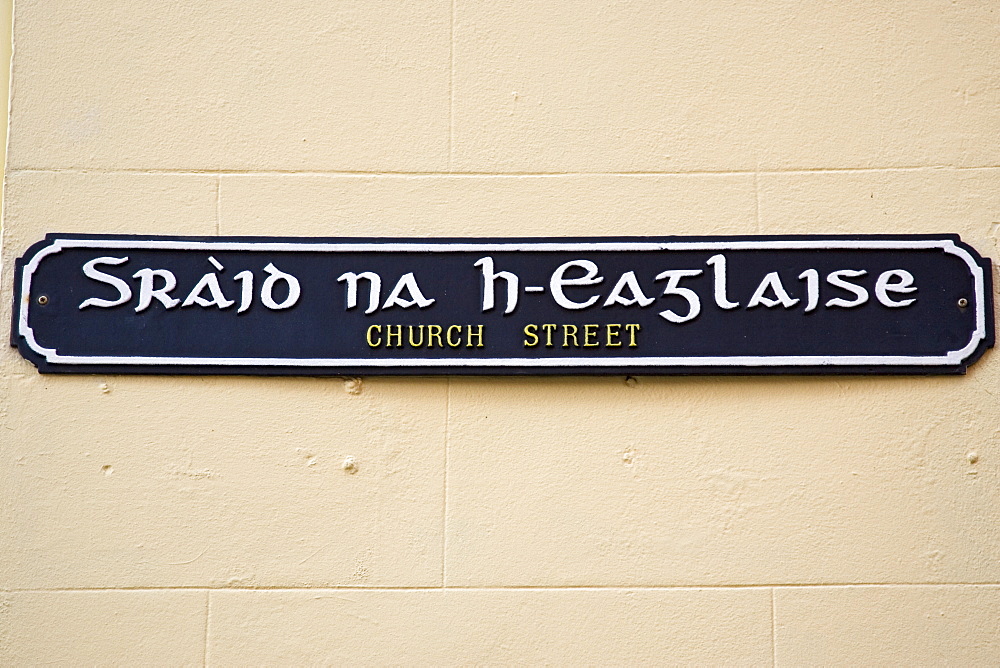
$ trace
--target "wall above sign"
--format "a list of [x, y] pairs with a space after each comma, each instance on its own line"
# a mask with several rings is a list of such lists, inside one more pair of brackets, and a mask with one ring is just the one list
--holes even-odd
[[295, 374], [310, 375], [465, 374], [559, 374], [962, 373], [995, 342], [990, 263], [955, 235], [509, 239], [421, 239], [173, 237], [50, 234], [17, 261], [12, 343], [44, 373]]

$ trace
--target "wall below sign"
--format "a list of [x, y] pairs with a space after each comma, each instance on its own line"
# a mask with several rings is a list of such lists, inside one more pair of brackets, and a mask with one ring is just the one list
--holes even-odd
[[[1000, 652], [1000, 358], [991, 350], [963, 376], [934, 377], [266, 378], [42, 374], [6, 346], [0, 366], [0, 664], [240, 665], [365, 664], [993, 664]], [[48, 233], [268, 236], [461, 237], [813, 234], [957, 234], [987, 257], [1000, 256], [1000, 82], [995, 64], [1000, 46], [991, 1], [846, 2], [819, 9], [781, 1], [751, 8], [725, 3], [495, 3], [443, 0], [411, 2], [24, 2], [15, 7], [9, 154], [5, 181], [0, 320], [10, 322], [13, 260]]]

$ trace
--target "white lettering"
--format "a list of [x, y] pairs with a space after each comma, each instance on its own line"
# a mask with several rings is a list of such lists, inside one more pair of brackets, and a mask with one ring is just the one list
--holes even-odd
[[[598, 267], [594, 262], [587, 260], [573, 260], [565, 263], [558, 267], [552, 275], [550, 281], [550, 289], [556, 303], [566, 309], [577, 310], [586, 308], [592, 305], [600, 298], [596, 294], [584, 302], [575, 302], [567, 298], [563, 292], [564, 286], [576, 286], [595, 285], [601, 283], [604, 279], [598, 275]], [[585, 275], [577, 278], [568, 279], [564, 278], [565, 271], [575, 266], [585, 270]]]
[[358, 280], [363, 278], [367, 280], [369, 285], [369, 305], [364, 314], [370, 314], [377, 310], [379, 304], [381, 288], [381, 280], [378, 274], [371, 272], [363, 272], [359, 274], [352, 272], [346, 272], [336, 279], [339, 282], [347, 281], [347, 296], [346, 311], [357, 306], [357, 288]]
[[810, 312], [817, 308], [819, 300], [819, 274], [817, 270], [813, 269], [807, 269], [797, 277], [801, 280], [806, 280], [807, 294], [807, 305], [804, 312]]
[[483, 290], [482, 310], [485, 312], [493, 309], [495, 305], [495, 279], [501, 279], [505, 281], [507, 298], [504, 315], [513, 312], [517, 305], [518, 297], [518, 278], [515, 274], [506, 271], [494, 272], [494, 263], [492, 257], [484, 257], [477, 261], [474, 266], [482, 268]]
[[97, 270], [95, 266], [99, 264], [118, 265], [128, 262], [128, 257], [119, 258], [109, 257], [99, 257], [84, 264], [83, 269], [84, 275], [96, 281], [114, 286], [120, 294], [116, 300], [108, 300], [96, 298], [89, 298], [80, 304], [79, 310], [89, 306], [96, 306], [106, 308], [117, 306], [125, 303], [131, 298], [132, 294], [130, 287], [124, 280]]
[[[181, 300], [170, 297], [168, 293], [176, 287], [176, 279], [173, 273], [168, 270], [162, 269], [156, 270], [145, 268], [136, 272], [132, 278], [140, 278], [139, 302], [134, 312], [141, 312], [148, 308], [155, 297], [166, 309], [170, 309], [179, 304]], [[163, 287], [154, 290], [154, 282], [157, 277], [162, 278], [164, 282]]]
[[248, 270], [244, 270], [236, 275], [233, 280], [241, 282], [241, 295], [240, 304], [236, 314], [241, 314], [250, 308], [252, 302], [253, 292], [253, 273]]
[[[412, 272], [402, 275], [383, 305], [381, 309], [385, 309], [395, 306], [399, 306], [404, 309], [416, 305], [421, 309], [429, 306], [435, 302], [435, 299], [426, 298], [421, 291]], [[406, 300], [402, 295], [404, 289], [410, 294], [411, 298]]]
[[689, 309], [687, 315], [681, 316], [669, 309], [659, 312], [660, 316], [671, 322], [679, 324], [692, 320], [698, 316], [701, 310], [699, 296], [691, 289], [679, 287], [680, 279], [687, 277], [694, 277], [702, 274], [703, 270], [669, 270], [656, 275], [655, 280], [667, 279], [668, 283], [663, 292], [664, 296], [676, 295], [685, 299], [688, 303]]
[[[604, 302], [602, 307], [606, 307], [618, 304], [625, 306], [630, 306], [638, 303], [642, 308], [650, 305], [656, 300], [645, 295], [633, 271], [628, 271], [621, 276], [608, 297]], [[621, 295], [626, 286], [634, 297], [630, 298], [626, 298]]]
[[825, 306], [830, 307], [836, 306], [846, 308], [851, 308], [859, 306], [868, 301], [869, 296], [867, 291], [862, 287], [843, 280], [843, 277], [850, 278], [860, 277], [866, 275], [868, 271], [862, 270], [841, 270], [830, 273], [827, 277], [827, 282], [834, 286], [845, 290], [855, 295], [855, 299], [850, 301], [840, 298], [834, 298], [827, 301]]
[[[300, 296], [300, 285], [298, 280], [293, 276], [279, 270], [270, 262], [264, 269], [269, 275], [265, 280], [261, 289], [261, 300], [267, 308], [274, 310], [280, 310], [288, 308], [296, 304]], [[275, 302], [272, 296], [274, 285], [279, 279], [287, 282], [288, 294], [284, 300], [280, 303]]]
[[726, 260], [725, 256], [721, 254], [717, 254], [708, 259], [706, 264], [713, 267], [714, 289], [714, 295], [716, 304], [723, 309], [731, 309], [739, 307], [739, 303], [729, 301], [727, 297], [726, 280]]
[[[182, 304], [182, 308], [195, 304], [204, 307], [209, 307], [215, 305], [222, 309], [232, 306], [235, 302], [226, 298], [223, 294], [220, 287], [217, 275], [213, 273], [206, 273], [199, 281], [189, 294]], [[217, 271], [222, 271], [223, 267], [215, 258], [210, 256], [209, 261], [216, 267]], [[211, 300], [205, 298], [200, 296], [201, 292], [207, 287], [212, 298]]]
[[[753, 308], [762, 304], [768, 308], [771, 308], [780, 304], [785, 308], [790, 308], [796, 305], [800, 300], [791, 298], [788, 294], [783, 285], [777, 272], [770, 272], [763, 279], [748, 303], [747, 308]], [[768, 289], [771, 289], [775, 295], [774, 299], [764, 296]]]
[[[904, 307], [914, 303], [915, 299], [894, 300], [887, 294], [888, 292], [907, 293], [915, 292], [917, 288], [913, 286], [914, 279], [911, 273], [904, 270], [898, 269], [883, 272], [876, 281], [875, 292], [878, 301], [885, 306], [892, 308]], [[898, 278], [896, 282], [889, 282], [894, 278]]]

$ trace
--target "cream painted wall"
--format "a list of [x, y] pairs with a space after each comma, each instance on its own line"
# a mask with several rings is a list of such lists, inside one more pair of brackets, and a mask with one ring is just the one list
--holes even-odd
[[[869, 665], [996, 665], [1000, 659], [1000, 359], [992, 350], [963, 377], [294, 379], [205, 377], [43, 376], [7, 347], [0, 358], [0, 658], [4, 665], [612, 664]], [[16, 1], [0, 321], [9, 321], [12, 260], [46, 232], [417, 236], [954, 232], [992, 258], [1000, 257], [1000, 9], [993, 0], [795, 2], [679, 1], [503, 2], [480, 0]], [[359, 463], [355, 475], [340, 466], [349, 455]]]
[[[12, 21], [12, 0], [6, 0], [0, 3], [0, 35], [4, 35], [0, 40], [0, 91], [9, 91], [11, 52], [12, 43], [11, 39]], [[5, 123], [2, 133], [2, 143], [4, 162], [6, 157], [7, 135], [7, 127]], [[0, 94], [3, 99], [3, 106], [4, 118], [8, 117], [9, 106], [7, 96]], [[3, 221], [0, 219], [0, 240], [2, 237]], [[2, 205], [2, 194], [0, 194], [0, 205]], [[0, 266], [0, 273], [2, 273], [2, 266]]]

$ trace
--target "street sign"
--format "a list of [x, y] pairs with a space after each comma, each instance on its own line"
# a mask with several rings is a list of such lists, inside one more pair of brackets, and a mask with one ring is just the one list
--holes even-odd
[[50, 234], [16, 262], [12, 343], [44, 373], [290, 374], [309, 375], [472, 374], [859, 374], [962, 373], [994, 343], [991, 264], [955, 235], [420, 239], [178, 237]]

